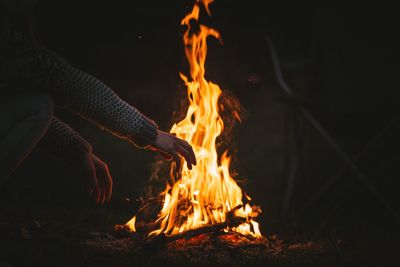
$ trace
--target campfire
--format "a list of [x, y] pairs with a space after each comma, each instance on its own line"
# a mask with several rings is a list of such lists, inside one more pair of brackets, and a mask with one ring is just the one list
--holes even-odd
[[[207, 81], [205, 75], [205, 64], [207, 52], [207, 37], [213, 37], [221, 40], [220, 33], [213, 29], [198, 23], [200, 13], [204, 9], [208, 15], [212, 15], [208, 6], [214, 0], [203, 0], [195, 2], [191, 12], [185, 16], [180, 24], [187, 27], [183, 37], [186, 57], [190, 66], [190, 76], [179, 73], [187, 88], [187, 95], [189, 103], [185, 117], [171, 127], [170, 133], [175, 135], [191, 144], [197, 157], [197, 165], [190, 171], [185, 163], [181, 164], [181, 169], [175, 172], [173, 164], [171, 164], [171, 182], [162, 193], [163, 205], [154, 223], [159, 227], [149, 232], [147, 236], [156, 236], [162, 234], [169, 237], [184, 234], [197, 229], [215, 229], [227, 232], [231, 231], [257, 238], [261, 237], [259, 226], [255, 219], [261, 211], [259, 207], [250, 205], [242, 200], [249, 202], [251, 198], [245, 194], [230, 174], [230, 158], [227, 150], [219, 157], [216, 146], [217, 139], [224, 130], [224, 122], [219, 113], [225, 107], [218, 102], [222, 92], [217, 84]], [[132, 232], [136, 231], [136, 215], [126, 224]], [[235, 110], [232, 114], [235, 119], [240, 121], [239, 113]], [[199, 24], [194, 32], [192, 25], [193, 21]]]
[[283, 266], [294, 258], [304, 266], [310, 266], [322, 256], [325, 250], [311, 242], [304, 244], [294, 241], [285, 243], [274, 234], [268, 238], [262, 236], [256, 219], [261, 211], [260, 207], [253, 205], [251, 199], [236, 182], [230, 172], [231, 157], [228, 152], [232, 147], [232, 127], [242, 120], [240, 103], [225, 95], [216, 83], [207, 81], [205, 65], [207, 53], [207, 38], [211, 37], [221, 41], [220, 33], [216, 30], [199, 23], [200, 14], [211, 16], [209, 6], [214, 0], [197, 0], [192, 9], [181, 21], [181, 25], [186, 27], [183, 38], [185, 52], [190, 68], [188, 75], [179, 74], [187, 89], [187, 109], [183, 110], [182, 119], [173, 125], [170, 132], [192, 145], [197, 159], [197, 165], [190, 169], [183, 160], [178, 171], [174, 163], [169, 164], [164, 161], [157, 162], [153, 176], [159, 185], [159, 177], [168, 181], [166, 187], [156, 190], [151, 186], [136, 215], [124, 225], [117, 225], [112, 233], [95, 233], [87, 239], [84, 245], [86, 258], [94, 260], [109, 260], [111, 266], [196, 266], [200, 267], [221, 266], [247, 267], [252, 266]]

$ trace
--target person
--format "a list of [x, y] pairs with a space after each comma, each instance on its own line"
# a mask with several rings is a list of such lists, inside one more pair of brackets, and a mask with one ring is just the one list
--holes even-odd
[[103, 204], [111, 198], [113, 183], [107, 164], [96, 155], [88, 142], [67, 124], [55, 116], [53, 112], [54, 107], [70, 111], [93, 123], [114, 135], [140, 148], [156, 151], [162, 154], [165, 158], [175, 160], [178, 170], [183, 157], [190, 170], [197, 162], [192, 148], [187, 142], [160, 130], [155, 122], [120, 98], [112, 89], [91, 75], [76, 68], [38, 42], [32, 30], [29, 14], [38, 0], [0, 0], [0, 148], [0, 187], [31, 152], [33, 148], [40, 143], [54, 153], [60, 155], [83, 173], [89, 192], [97, 203]]

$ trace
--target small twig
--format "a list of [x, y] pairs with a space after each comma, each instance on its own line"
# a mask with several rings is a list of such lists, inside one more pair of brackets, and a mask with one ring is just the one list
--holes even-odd
[[225, 221], [225, 222], [203, 227], [196, 229], [191, 230], [171, 236], [167, 236], [166, 238], [166, 242], [170, 242], [184, 238], [189, 239], [199, 235], [209, 233], [218, 232], [228, 227], [236, 227], [240, 225], [241, 224], [246, 222], [246, 218], [235, 217], [234, 219]]

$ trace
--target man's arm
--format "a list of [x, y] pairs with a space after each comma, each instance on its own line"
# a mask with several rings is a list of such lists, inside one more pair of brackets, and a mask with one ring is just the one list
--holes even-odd
[[0, 72], [12, 82], [24, 83], [20, 86], [39, 88], [52, 96], [59, 107], [65, 108], [93, 122], [103, 129], [140, 147], [156, 150], [164, 154], [168, 154], [180, 165], [180, 155], [185, 159], [190, 170], [196, 163], [195, 155], [190, 145], [186, 142], [164, 132], [159, 131], [156, 124], [123, 100], [110, 88], [94, 77], [72, 66], [52, 52], [41, 47], [35, 49], [30, 55], [16, 60], [12, 59], [4, 64]]
[[135, 144], [140, 147], [147, 147], [155, 142], [157, 135], [157, 125], [143, 114], [123, 100], [117, 95], [106, 85], [94, 77], [68, 64], [63, 64], [58, 72], [54, 74], [52, 83], [49, 89], [55, 97], [56, 101], [61, 106], [87, 119], [120, 138], [125, 139]]
[[171, 159], [175, 161], [177, 165], [177, 169], [180, 169], [181, 160], [179, 155], [184, 157], [190, 170], [196, 163], [196, 159], [192, 148], [187, 142], [159, 130], [155, 122], [145, 116], [135, 108], [128, 104], [117, 95], [106, 85], [89, 74], [75, 68], [68, 64], [64, 64], [60, 66], [60, 70], [54, 74], [53, 83], [51, 87], [56, 97], [56, 104], [58, 97], [60, 103], [66, 108], [93, 122], [102, 128], [123, 139], [125, 139], [143, 148], [149, 148], [160, 152], [164, 155], [169, 154]]
[[97, 79], [90, 75], [74, 67], [61, 58], [50, 51], [42, 47], [37, 47], [27, 55], [5, 59], [2, 68], [0, 71], [10, 84], [18, 83], [21, 88], [31, 88], [31, 90], [41, 90], [52, 96], [57, 106], [71, 111], [98, 125], [101, 128], [140, 147], [147, 147], [155, 141], [157, 134], [157, 125], [133, 107], [116, 95], [113, 90]]

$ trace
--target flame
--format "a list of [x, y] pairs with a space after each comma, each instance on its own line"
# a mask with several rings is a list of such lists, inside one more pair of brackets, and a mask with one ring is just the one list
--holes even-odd
[[128, 227], [132, 232], [136, 232], [136, 226], [135, 228], [136, 220], [136, 216], [135, 216], [125, 224], [127, 225], [125, 226], [129, 226]]
[[[182, 165], [180, 178], [171, 185], [167, 185], [167, 189], [163, 192], [164, 196], [164, 202], [157, 221], [161, 226], [149, 235], [157, 235], [163, 233], [167, 235], [172, 235], [213, 224], [226, 222], [229, 213], [233, 211], [234, 216], [244, 218], [245, 222], [229, 230], [256, 237], [261, 237], [258, 223], [252, 219], [261, 211], [248, 204], [244, 205], [242, 199], [244, 195], [249, 200], [248, 196], [243, 194], [241, 189], [229, 173], [230, 158], [225, 151], [219, 161], [216, 146], [216, 139], [222, 132], [224, 128], [224, 123], [218, 112], [218, 100], [222, 92], [219, 86], [205, 79], [205, 63], [207, 51], [207, 37], [211, 36], [220, 40], [220, 34], [215, 30], [204, 25], [200, 25], [198, 32], [192, 33], [190, 23], [193, 19], [198, 22], [201, 3], [210, 16], [209, 4], [214, 0], [198, 0], [194, 5], [192, 11], [181, 21], [181, 25], [188, 26], [183, 38], [185, 46], [185, 53], [190, 65], [190, 79], [180, 72], [180, 76], [186, 85], [189, 104], [185, 118], [172, 126], [171, 133], [191, 144], [197, 157], [197, 165], [190, 171], [185, 161]], [[135, 217], [130, 221], [128, 226], [133, 224], [132, 231], [134, 227]], [[238, 113], [234, 111], [233, 116], [240, 120]]]

